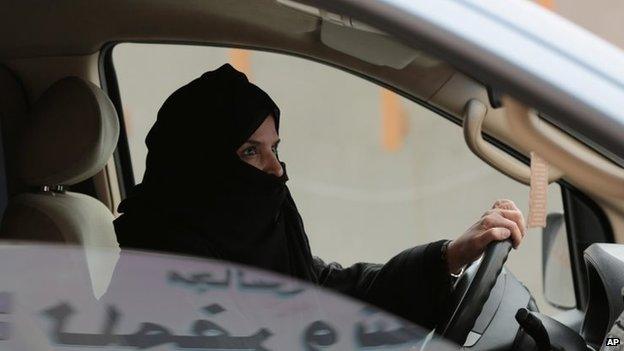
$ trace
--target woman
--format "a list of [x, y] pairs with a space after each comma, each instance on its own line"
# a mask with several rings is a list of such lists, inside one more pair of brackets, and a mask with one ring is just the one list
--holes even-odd
[[522, 215], [511, 201], [500, 201], [463, 235], [451, 242], [444, 240], [407, 249], [384, 264], [357, 263], [345, 269], [336, 263], [327, 264], [312, 255], [302, 221], [286, 184], [287, 177], [284, 163], [279, 162], [277, 151], [280, 114], [278, 107], [264, 91], [249, 82], [245, 76], [227, 64], [214, 71], [208, 72], [175, 92], [167, 99], [159, 111], [157, 121], [147, 136], [148, 155], [144, 179], [119, 206], [120, 217], [114, 222], [120, 246], [174, 252], [228, 260], [255, 266], [304, 279], [368, 302], [429, 328], [433, 328], [440, 309], [451, 288], [451, 273], [457, 273], [462, 267], [478, 257], [490, 241], [511, 237], [517, 247], [524, 233]]

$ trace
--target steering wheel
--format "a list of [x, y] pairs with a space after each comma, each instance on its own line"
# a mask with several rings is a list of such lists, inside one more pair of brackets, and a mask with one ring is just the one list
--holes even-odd
[[487, 247], [481, 260], [475, 261], [466, 270], [457, 283], [449, 299], [449, 308], [443, 319], [435, 330], [436, 334], [459, 345], [463, 345], [490, 294], [490, 292], [494, 286], [511, 249], [512, 245], [510, 240], [490, 242]]

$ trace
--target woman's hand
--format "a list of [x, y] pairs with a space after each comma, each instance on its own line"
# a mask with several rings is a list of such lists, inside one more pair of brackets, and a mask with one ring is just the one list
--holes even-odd
[[514, 249], [519, 246], [526, 232], [523, 216], [521, 212], [512, 201], [503, 199], [495, 202], [491, 209], [485, 212], [481, 218], [464, 233], [449, 244], [446, 253], [449, 272], [456, 274], [460, 272], [463, 267], [477, 259], [482, 255], [485, 249], [490, 242], [504, 240], [511, 237]]

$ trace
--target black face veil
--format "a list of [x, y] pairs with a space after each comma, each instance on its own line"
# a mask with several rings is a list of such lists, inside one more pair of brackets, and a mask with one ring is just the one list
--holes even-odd
[[310, 280], [316, 280], [312, 268], [312, 257], [301, 219], [286, 185], [287, 176], [277, 177], [266, 173], [240, 160], [235, 152], [253, 133], [268, 116], [273, 116], [278, 131], [280, 114], [278, 107], [266, 93], [248, 81], [245, 75], [227, 64], [214, 71], [210, 71], [174, 92], [164, 103], [146, 140], [148, 154], [143, 182], [135, 187], [128, 198], [119, 205], [119, 212], [124, 214], [114, 222], [120, 246], [169, 251], [224, 259], [251, 265]]

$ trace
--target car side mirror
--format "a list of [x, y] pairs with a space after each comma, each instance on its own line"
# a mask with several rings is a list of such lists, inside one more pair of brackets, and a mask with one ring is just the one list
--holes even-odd
[[574, 293], [574, 289], [568, 242], [564, 217], [562, 213], [549, 213], [546, 219], [546, 225], [542, 232], [542, 262], [543, 290], [546, 301], [557, 308], [564, 309], [572, 309], [576, 307], [576, 299]]

